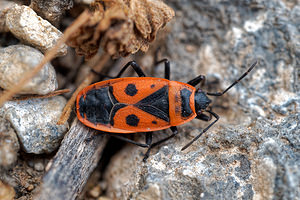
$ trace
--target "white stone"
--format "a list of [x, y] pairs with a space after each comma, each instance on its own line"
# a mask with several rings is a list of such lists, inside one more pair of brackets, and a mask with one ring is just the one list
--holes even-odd
[[[62, 33], [50, 23], [46, 20], [44, 20], [35, 13], [31, 8], [27, 6], [22, 6], [16, 5], [7, 12], [6, 17], [6, 25], [9, 30], [19, 39], [35, 47], [43, 52], [45, 52], [50, 49], [55, 45], [57, 41], [62, 35]], [[57, 52], [57, 56], [61, 56], [66, 55], [67, 51], [67, 46], [63, 45]]]
[[[14, 45], [4, 48], [0, 48], [0, 87], [7, 90], [13, 86], [23, 77], [26, 72], [34, 69], [40, 62], [43, 58], [43, 54], [37, 50], [31, 47], [23, 45]], [[47, 63], [34, 78], [33, 78], [21, 89], [20, 94], [47, 94], [57, 89], [57, 83], [55, 71], [53, 67], [50, 63]]]

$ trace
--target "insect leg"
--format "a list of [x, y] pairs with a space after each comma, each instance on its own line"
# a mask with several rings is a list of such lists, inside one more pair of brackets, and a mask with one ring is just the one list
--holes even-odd
[[115, 134], [110, 134], [111, 136], [124, 141], [144, 148], [146, 148], [150, 146], [147, 144], [139, 143], [125, 137]]
[[209, 110], [206, 110], [206, 112], [210, 113], [212, 115], [217, 119], [214, 121], [203, 130], [199, 135], [194, 138], [187, 144], [181, 149], [182, 151], [186, 149], [187, 148], [200, 137], [212, 126], [219, 120], [219, 116], [215, 113]]
[[152, 143], [152, 132], [146, 132], [145, 138], [145, 142], [149, 147]]
[[186, 83], [190, 85], [191, 85], [195, 87], [197, 84], [201, 83], [201, 85], [204, 85], [206, 79], [204, 75], [201, 75], [197, 76], [197, 77], [193, 79]]
[[205, 121], [210, 121], [211, 120], [211, 116], [208, 116], [202, 113], [201, 114], [196, 116], [197, 119]]
[[146, 76], [144, 72], [142, 70], [140, 66], [134, 61], [131, 61], [129, 62], [122, 68], [118, 74], [118, 75], [113, 77], [113, 76], [104, 75], [95, 71], [96, 70], [91, 69], [92, 72], [96, 74], [102, 78], [117, 78], [121, 77], [121, 76], [130, 65], [138, 75], [140, 77], [144, 77]]
[[137, 73], [139, 77], [144, 77], [146, 76], [144, 72], [142, 70], [140, 66], [134, 61], [131, 61], [127, 63], [121, 70], [116, 77], [113, 78], [119, 78], [129, 66], [133, 66], [132, 67], [136, 73]]
[[144, 162], [148, 159], [151, 149], [156, 146], [172, 138], [176, 135], [177, 135], [178, 131], [176, 126], [172, 126], [174, 127], [170, 127], [171, 131], [172, 131], [172, 135], [169, 136], [154, 143], [149, 146], [147, 152], [146, 152], [144, 157], [143, 160]]
[[157, 65], [163, 62], [164, 62], [165, 66], [165, 79], [171, 80], [170, 79], [170, 63], [168, 59], [163, 59], [161, 60], [156, 62], [155, 65]]
[[112, 78], [110, 79], [114, 78], [116, 78], [108, 75], [105, 75], [95, 71], [94, 69], [91, 69], [91, 73], [92, 72], [99, 76], [101, 79], [106, 78]]

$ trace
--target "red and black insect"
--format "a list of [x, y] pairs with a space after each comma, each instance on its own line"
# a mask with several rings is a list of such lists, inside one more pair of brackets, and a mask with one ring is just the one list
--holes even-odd
[[[225, 93], [247, 75], [255, 66], [256, 62], [237, 80], [222, 92], [213, 93], [205, 92], [200, 89], [196, 89], [195, 86], [205, 81], [205, 76], [200, 75], [186, 83], [174, 81], [170, 81], [170, 65], [169, 60], [165, 59], [157, 63], [165, 62], [165, 78], [159, 78], [147, 77], [138, 64], [134, 61], [127, 63], [122, 69], [117, 76], [112, 79], [93, 84], [85, 88], [78, 94], [76, 108], [78, 119], [84, 124], [90, 127], [101, 131], [113, 133], [120, 133], [117, 135], [113, 134], [115, 137], [148, 149], [145, 155], [144, 160], [148, 158], [151, 148], [174, 137], [178, 132], [176, 126], [183, 124], [195, 118], [209, 122], [212, 118], [204, 113], [208, 113], [216, 119], [206, 127], [202, 132], [181, 149], [184, 150], [189, 146], [218, 121], [219, 116], [208, 108], [211, 101], [207, 96], [221, 96]], [[136, 142], [120, 136], [120, 134], [146, 132], [146, 140], [145, 144]], [[166, 129], [171, 128], [173, 134], [152, 144], [152, 132], [159, 130]], [[119, 78], [130, 65], [140, 77], [133, 77]]]

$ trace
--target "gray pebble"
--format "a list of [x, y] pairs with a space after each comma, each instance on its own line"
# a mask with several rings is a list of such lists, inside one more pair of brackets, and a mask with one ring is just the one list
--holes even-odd
[[[0, 87], [5, 89], [9, 89], [13, 86], [23, 77], [26, 72], [35, 68], [40, 62], [43, 58], [43, 54], [37, 50], [31, 47], [23, 45], [14, 45], [4, 48], [0, 48]], [[47, 63], [34, 78], [33, 78], [24, 86], [20, 92], [22, 94], [45, 94], [49, 93], [53, 91], [57, 88], [57, 83], [55, 71], [53, 67], [50, 63]]]
[[37, 160], [34, 164], [34, 169], [37, 171], [43, 171], [45, 167], [42, 161], [41, 160]]
[[59, 145], [64, 133], [66, 132], [68, 125], [67, 123], [63, 125], [58, 125], [56, 124], [59, 117], [66, 102], [65, 98], [60, 96], [50, 98], [42, 99], [36, 99], [21, 101], [10, 101], [5, 103], [1, 110], [3, 111], [5, 118], [9, 120], [13, 127], [16, 131], [20, 141], [21, 145], [25, 152], [38, 154], [45, 153], [50, 153], [56, 149]]
[[13, 166], [17, 159], [17, 154], [20, 148], [17, 136], [14, 130], [11, 126], [9, 122], [7, 120], [0, 116], [0, 167], [9, 168]]
[[[35, 47], [43, 52], [45, 52], [53, 47], [56, 43], [58, 39], [62, 36], [61, 32], [47, 21], [38, 16], [31, 8], [27, 6], [23, 6], [15, 5], [14, 7], [10, 8], [6, 15], [6, 25], [9, 30], [19, 39]], [[67, 51], [67, 46], [63, 45], [57, 52], [57, 56], [61, 56], [66, 55]]]

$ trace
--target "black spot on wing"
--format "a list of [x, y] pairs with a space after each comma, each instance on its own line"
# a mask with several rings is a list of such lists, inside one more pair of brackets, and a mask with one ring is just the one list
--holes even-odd
[[86, 98], [84, 100], [83, 96], [80, 98], [79, 103], [79, 111], [81, 116], [84, 117], [84, 113], [86, 116], [87, 120], [95, 124], [101, 123], [102, 124], [108, 124], [109, 122], [109, 115], [113, 106], [112, 102], [110, 100], [108, 93], [108, 87], [104, 87], [104, 88], [97, 89], [93, 89], [89, 90], [86, 94]]
[[169, 107], [168, 86], [165, 86], [160, 89], [143, 99], [135, 105], [146, 112], [166, 121], [169, 122]]
[[136, 115], [132, 114], [130, 116], [129, 114], [126, 118], [126, 124], [131, 125], [129, 126], [134, 126], [134, 127], [138, 126], [139, 120], [139, 119]]
[[190, 97], [192, 93], [191, 91], [185, 88], [181, 90], [180, 89], [181, 103], [181, 116], [183, 117], [187, 117], [191, 115], [193, 113], [190, 107]]
[[132, 96], [136, 95], [136, 94], [138, 91], [136, 88], [135, 84], [128, 84], [126, 88], [125, 89], [125, 93], [130, 96]]

